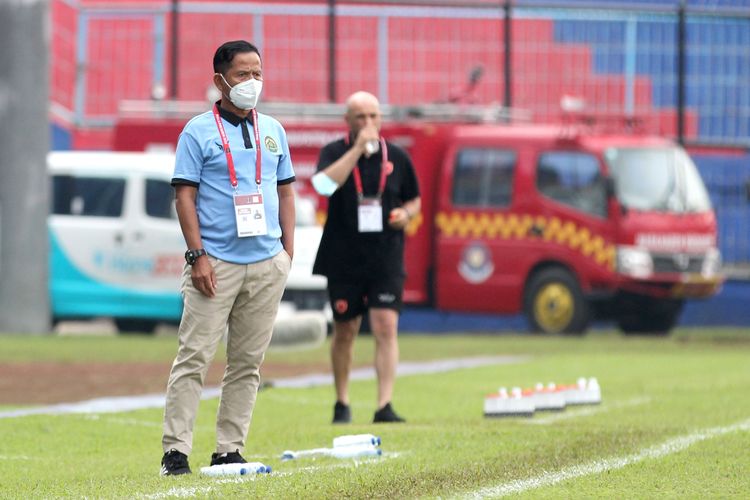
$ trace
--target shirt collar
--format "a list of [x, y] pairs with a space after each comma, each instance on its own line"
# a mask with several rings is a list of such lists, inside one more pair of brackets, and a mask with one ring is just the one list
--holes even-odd
[[251, 125], [253, 124], [252, 113], [248, 114], [247, 118], [244, 119], [229, 111], [221, 107], [220, 102], [222, 101], [217, 101], [216, 104], [220, 116], [234, 126], [238, 126], [243, 120], [247, 120]]

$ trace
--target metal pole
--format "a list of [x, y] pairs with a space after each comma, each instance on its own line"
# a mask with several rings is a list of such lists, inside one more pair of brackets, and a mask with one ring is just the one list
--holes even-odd
[[[512, 106], [512, 35], [511, 31], [512, 27], [512, 0], [505, 0], [503, 5], [504, 17], [504, 58], [503, 62], [504, 74], [504, 90], [503, 105], [508, 111]], [[511, 121], [511, 113], [506, 113], [506, 120]]]
[[0, 333], [49, 333], [48, 248], [47, 218], [49, 211], [49, 183], [46, 171], [46, 157], [49, 147], [48, 94], [49, 81], [48, 68], [50, 47], [47, 38], [48, 1], [0, 2], [0, 81], [3, 97], [0, 102], [0, 224]]
[[685, 136], [685, 130], [686, 72], [686, 7], [685, 0], [681, 0], [678, 7], [677, 44], [677, 59], [676, 63], [677, 71], [677, 121], [676, 125], [677, 129], [677, 139], [680, 144], [684, 144]]
[[329, 0], [328, 3], [329, 10], [328, 25], [328, 32], [329, 36], [328, 45], [328, 63], [329, 71], [328, 78], [329, 82], [328, 91], [328, 101], [335, 104], [337, 98], [336, 71], [336, 16], [335, 12], [336, 8], [336, 0]]
[[170, 92], [171, 98], [176, 100], [178, 97], [178, 69], [179, 47], [179, 0], [172, 0], [171, 7], [171, 31], [170, 54], [170, 70], [171, 90]]

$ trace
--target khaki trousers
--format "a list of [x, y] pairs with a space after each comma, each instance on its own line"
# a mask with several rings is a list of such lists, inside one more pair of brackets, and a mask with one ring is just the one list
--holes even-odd
[[217, 453], [243, 451], [251, 419], [260, 379], [259, 369], [270, 341], [277, 312], [291, 264], [288, 254], [284, 250], [269, 260], [246, 265], [231, 264], [209, 257], [217, 278], [216, 295], [212, 298], [206, 297], [192, 285], [190, 266], [186, 266], [183, 274], [182, 289], [184, 308], [178, 333], [179, 348], [171, 370], [167, 388], [162, 443], [165, 452], [173, 448], [189, 456], [192, 449], [193, 429], [205, 377], [220, 341], [227, 335], [227, 365], [222, 382], [222, 389], [216, 424]]

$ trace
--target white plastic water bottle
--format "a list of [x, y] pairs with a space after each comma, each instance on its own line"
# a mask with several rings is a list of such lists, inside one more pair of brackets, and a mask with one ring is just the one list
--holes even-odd
[[313, 448], [315, 449], [297, 450], [299, 451], [290, 450], [286, 450], [282, 453], [281, 460], [283, 461], [301, 458], [309, 458], [331, 456], [331, 448]]
[[588, 379], [586, 386], [586, 402], [590, 404], [597, 404], [601, 403], [601, 389], [598, 382], [596, 378], [592, 377]]
[[368, 156], [372, 155], [378, 152], [380, 147], [379, 141], [377, 140], [371, 140], [366, 142], [365, 147], [366, 152]]
[[380, 437], [370, 434], [357, 434], [355, 435], [345, 435], [337, 437], [333, 439], [333, 446], [334, 448], [346, 446], [360, 446], [365, 445], [378, 447], [381, 443]]
[[382, 454], [382, 450], [371, 445], [361, 445], [357, 446], [349, 446], [335, 447], [331, 449], [331, 456], [338, 458], [353, 458], [367, 456], [379, 456]]
[[201, 473], [205, 475], [212, 476], [243, 475], [255, 473], [257, 474], [268, 473], [272, 471], [271, 467], [258, 462], [251, 462], [247, 463], [241, 463], [223, 464], [204, 467], [200, 469]]

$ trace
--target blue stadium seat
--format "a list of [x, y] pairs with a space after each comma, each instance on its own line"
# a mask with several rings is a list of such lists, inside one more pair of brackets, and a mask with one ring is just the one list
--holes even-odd
[[[728, 110], [737, 108], [737, 101], [743, 102], [737, 93], [750, 92], [750, 54], [727, 48], [747, 47], [750, 43], [750, 23], [742, 19], [733, 20], [702, 15], [694, 11], [688, 18], [687, 31], [688, 54], [686, 63], [687, 79], [686, 105], [697, 113], [699, 137], [703, 138], [728, 140], [735, 137], [747, 138], [750, 116], [733, 116]], [[653, 83], [652, 96], [653, 105], [658, 108], [673, 108], [676, 104], [675, 74], [676, 70], [676, 18], [652, 20], [645, 13], [637, 19], [637, 41], [636, 74], [650, 76]], [[593, 55], [593, 73], [610, 75], [625, 74], [625, 45], [626, 21], [565, 19], [555, 21], [554, 38], [557, 43], [590, 43]], [[688, 7], [710, 9], [718, 7], [750, 8], [750, 0], [688, 0]], [[666, 6], [677, 6], [677, 0], [632, 0], [627, 2], [613, 2], [626, 6], [639, 3]], [[593, 3], [586, 0], [564, 2], [569, 6]], [[518, 2], [530, 6], [534, 2]]]

